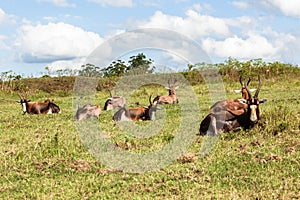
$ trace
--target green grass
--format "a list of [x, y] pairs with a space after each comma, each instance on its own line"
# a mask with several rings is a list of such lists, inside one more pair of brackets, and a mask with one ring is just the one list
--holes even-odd
[[[299, 79], [277, 81], [265, 80], [259, 96], [269, 100], [261, 106], [262, 118], [259, 124], [252, 129], [247, 131], [225, 133], [220, 136], [212, 151], [206, 156], [201, 156], [200, 150], [206, 137], [195, 136], [196, 132], [191, 132], [190, 136], [193, 140], [187, 151], [165, 167], [143, 173], [130, 173], [115, 169], [102, 163], [87, 151], [82, 142], [73, 119], [72, 97], [63, 95], [50, 96], [46, 93], [38, 93], [29, 97], [34, 101], [42, 101], [46, 98], [53, 98], [62, 109], [62, 113], [58, 115], [21, 115], [21, 106], [16, 103], [17, 94], [1, 93], [0, 98], [1, 105], [0, 112], [0, 164], [0, 199], [296, 199], [300, 197], [299, 191], [300, 185], [300, 144], [299, 139], [300, 131], [300, 101], [299, 97], [300, 85]], [[178, 137], [182, 101], [180, 105], [162, 105], [163, 109], [158, 112], [157, 120], [164, 123], [157, 134], [144, 138], [134, 136], [134, 130], [127, 132], [121, 131], [112, 119], [113, 112], [103, 111], [100, 118], [94, 123], [101, 128], [107, 139], [121, 150], [127, 153], [149, 153], [157, 151], [174, 141]], [[206, 85], [194, 85], [193, 89], [197, 97], [200, 112], [196, 121], [200, 121], [207, 113], [211, 104], [208, 91]], [[161, 87], [152, 87], [148, 86], [135, 91], [129, 104], [133, 106], [135, 101], [139, 101], [143, 105], [147, 105], [149, 94], [163, 94], [167, 92]], [[231, 90], [240, 88], [239, 83], [232, 83], [226, 82], [225, 86], [228, 98], [237, 98], [240, 94], [234, 94]], [[109, 92], [97, 92], [95, 102], [103, 107], [105, 99], [109, 96]], [[151, 122], [134, 122], [141, 127], [151, 126]], [[195, 129], [199, 130], [199, 123], [194, 123]], [[251, 85], [256, 85], [254, 80]]]

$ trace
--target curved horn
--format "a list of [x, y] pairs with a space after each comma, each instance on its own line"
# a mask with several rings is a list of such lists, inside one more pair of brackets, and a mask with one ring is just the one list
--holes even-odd
[[242, 75], [241, 75], [239, 80], [242, 87], [243, 87], [242, 79]]
[[151, 99], [152, 95], [150, 95], [149, 100], [150, 106], [152, 104]]
[[249, 99], [253, 98], [252, 97], [250, 90], [249, 90], [247, 85], [245, 85], [245, 89], [246, 89], [249, 96]]
[[247, 87], [248, 86], [251, 80], [249, 76], [249, 78], [247, 83]]
[[110, 97], [112, 97], [112, 94], [110, 90], [109, 89]]
[[259, 94], [262, 83], [260, 77], [260, 75], [258, 75], [259, 84], [255, 94], [254, 97], [254, 98], [258, 98], [258, 94]]

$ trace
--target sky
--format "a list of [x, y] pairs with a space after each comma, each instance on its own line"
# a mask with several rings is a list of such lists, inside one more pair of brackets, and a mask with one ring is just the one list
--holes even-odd
[[[95, 52], [99, 58], [106, 57], [108, 61], [94, 64], [107, 64], [111, 58], [128, 58], [138, 52], [143, 52], [158, 65], [168, 65], [185, 67], [189, 60], [189, 54], [205, 54], [205, 56], [199, 55], [199, 60], [192, 60], [196, 62], [209, 61], [213, 63], [223, 62], [229, 57], [243, 61], [260, 58], [268, 62], [278, 61], [297, 65], [300, 64], [300, 25], [300, 0], [227, 0], [217, 1], [201, 0], [195, 1], [189, 0], [40, 0], [0, 0], [0, 72], [11, 70], [24, 76], [39, 76], [45, 73], [45, 67], [55, 70], [70, 68], [77, 69], [88, 61], [90, 56]], [[144, 34], [149, 30], [158, 30], [151, 37], [142, 35], [134, 31], [142, 29]], [[191, 43], [198, 45], [203, 52], [190, 48]], [[142, 43], [146, 49], [135, 49], [143, 47]], [[124, 51], [117, 51], [118, 47]]]

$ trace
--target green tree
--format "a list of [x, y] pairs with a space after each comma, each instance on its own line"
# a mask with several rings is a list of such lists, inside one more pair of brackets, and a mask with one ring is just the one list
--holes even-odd
[[116, 60], [118, 61], [113, 61], [109, 66], [101, 70], [103, 73], [104, 77], [121, 76], [125, 74], [129, 69], [129, 68], [125, 63], [125, 62], [121, 60]]
[[143, 53], [139, 53], [139, 54], [135, 56], [131, 56], [129, 62], [128, 60], [129, 66], [129, 70], [139, 71], [143, 73], [152, 73], [154, 71], [155, 67], [153, 66], [151, 66], [153, 62], [151, 59], [147, 60], [145, 55]]
[[81, 70], [78, 71], [79, 76], [94, 77], [96, 77], [101, 76], [101, 72], [99, 68], [100, 67], [94, 66], [96, 65], [90, 64], [89, 63], [81, 66]]
[[104, 77], [121, 76], [127, 73], [152, 73], [156, 67], [152, 66], [153, 61], [150, 59], [146, 59], [146, 57], [143, 53], [139, 53], [139, 54], [135, 56], [131, 56], [130, 59], [126, 65], [125, 61], [120, 60], [114, 61], [107, 67], [102, 69], [101, 71]]

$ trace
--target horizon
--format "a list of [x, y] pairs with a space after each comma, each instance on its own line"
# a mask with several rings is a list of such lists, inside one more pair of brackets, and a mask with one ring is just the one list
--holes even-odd
[[[116, 38], [129, 31], [143, 28], [150, 29], [162, 29], [175, 32], [192, 40], [200, 46], [212, 63], [218, 63], [223, 62], [230, 57], [242, 61], [261, 58], [267, 62], [281, 62], [299, 66], [300, 60], [297, 56], [300, 52], [300, 2], [293, 0], [286, 1], [280, 0], [275, 1], [265, 0], [260, 1], [238, 0], [231, 0], [218, 2], [203, 0], [199, 1], [187, 0], [165, 1], [151, 0], [116, 0], [112, 1], [100, 0], [39, 0], [19, 1], [0, 1], [0, 72], [12, 70], [18, 74], [31, 75], [37, 76], [48, 67], [54, 70], [69, 68], [75, 69], [86, 63], [87, 59], [92, 52], [107, 41]], [[178, 59], [181, 55], [168, 54], [163, 51], [147, 49], [150, 58], [160, 65], [170, 66], [175, 65], [179, 66], [183, 64], [182, 59]], [[130, 56], [132, 51], [125, 55], [118, 56], [125, 60]], [[108, 50], [103, 52], [104, 55], [110, 53]], [[160, 36], [166, 38], [170, 35]], [[200, 57], [198, 63], [203, 61]]]

